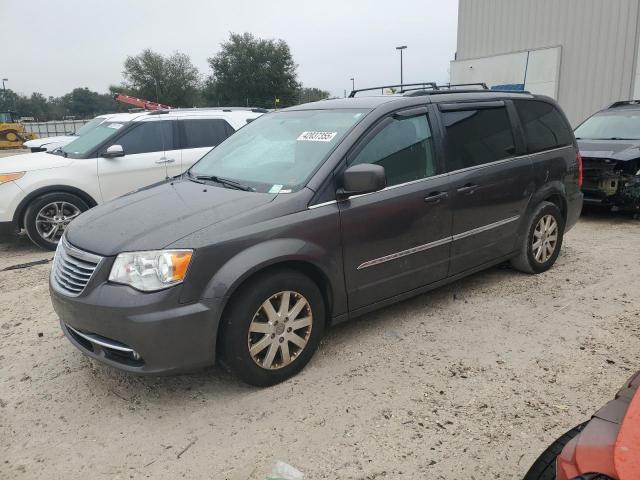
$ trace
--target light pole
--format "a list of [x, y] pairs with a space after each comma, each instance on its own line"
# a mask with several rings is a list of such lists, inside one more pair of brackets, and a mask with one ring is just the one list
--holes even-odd
[[400, 51], [400, 79], [401, 81], [400, 84], [402, 90], [403, 82], [403, 50], [407, 48], [407, 47], [408, 46], [404, 45], [403, 46], [399, 46], [395, 49]]
[[[3, 78], [2, 81], [3, 96], [2, 94], [3, 105], [8, 102], [7, 101], [6, 89], [5, 82], [9, 81], [8, 80], [7, 78]], [[7, 104], [6, 108], [9, 109], [9, 107]]]
[[350, 78], [350, 79], [352, 83], [352, 91], [355, 90], [355, 80], [354, 78]]

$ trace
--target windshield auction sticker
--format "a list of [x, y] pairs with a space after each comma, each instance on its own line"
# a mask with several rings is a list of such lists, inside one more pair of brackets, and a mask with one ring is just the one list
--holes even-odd
[[296, 139], [299, 141], [305, 141], [326, 142], [330, 142], [337, 134], [337, 132], [332, 132], [310, 131], [305, 131]]

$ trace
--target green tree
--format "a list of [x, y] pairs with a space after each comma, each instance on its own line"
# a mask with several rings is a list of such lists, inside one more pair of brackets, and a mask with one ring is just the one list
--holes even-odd
[[201, 84], [199, 71], [192, 63], [188, 55], [179, 52], [166, 56], [146, 48], [139, 54], [135, 56], [130, 56], [125, 60], [123, 73], [124, 79], [121, 87], [128, 94], [148, 100], [155, 101], [177, 107], [191, 107], [198, 104]]
[[321, 89], [315, 88], [310, 88], [306, 87], [300, 89], [299, 94], [299, 103], [306, 103], [318, 101], [330, 98], [330, 92]]
[[217, 106], [255, 106], [264, 107], [285, 106], [299, 103], [299, 95], [300, 85], [297, 79], [296, 66], [288, 44], [282, 40], [268, 40], [257, 38], [249, 33], [240, 34], [231, 33], [228, 41], [221, 44], [221, 51], [207, 60], [213, 72], [208, 78], [205, 89], [205, 96], [209, 104]]
[[106, 94], [102, 94], [92, 91], [86, 88], [76, 88], [61, 98], [61, 102], [65, 110], [67, 115], [75, 116], [79, 118], [87, 118], [108, 112], [116, 111], [116, 103], [110, 95]]

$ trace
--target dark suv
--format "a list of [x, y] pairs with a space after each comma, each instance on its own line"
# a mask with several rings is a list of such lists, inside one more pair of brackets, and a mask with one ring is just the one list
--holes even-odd
[[570, 126], [554, 100], [526, 93], [442, 90], [435, 87], [388, 96], [346, 98], [306, 104], [261, 116], [208, 153], [185, 174], [114, 200], [84, 213], [69, 226], [57, 250], [50, 279], [51, 297], [66, 337], [85, 354], [115, 367], [138, 373], [176, 372], [212, 364], [218, 359], [247, 383], [264, 386], [284, 380], [299, 371], [311, 358], [327, 325], [338, 323], [434, 288], [507, 260], [519, 270], [535, 274], [550, 269], [559, 254], [564, 232], [575, 224], [581, 211], [580, 160]]

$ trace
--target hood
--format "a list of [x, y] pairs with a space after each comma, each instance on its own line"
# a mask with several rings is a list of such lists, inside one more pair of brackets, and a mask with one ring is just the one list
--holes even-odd
[[185, 179], [165, 182], [139, 190], [98, 206], [84, 213], [69, 226], [65, 234], [68, 241], [78, 248], [104, 256], [112, 256], [125, 251], [151, 250], [160, 249], [191, 233], [227, 219], [251, 212], [257, 208], [272, 201], [278, 195], [234, 190], [215, 185], [205, 185]]
[[578, 144], [581, 156], [587, 158], [599, 158], [626, 161], [635, 159], [640, 157], [640, 140], [578, 140]]
[[32, 171], [53, 168], [63, 167], [68, 165], [74, 160], [70, 158], [66, 158], [61, 155], [56, 155], [45, 152], [37, 152], [35, 153], [21, 154], [0, 158], [0, 173], [5, 173], [25, 171]]
[[40, 148], [47, 145], [51, 144], [55, 144], [60, 145], [69, 143], [77, 138], [76, 136], [54, 136], [52, 137], [40, 138], [27, 141], [23, 145], [28, 148]]

